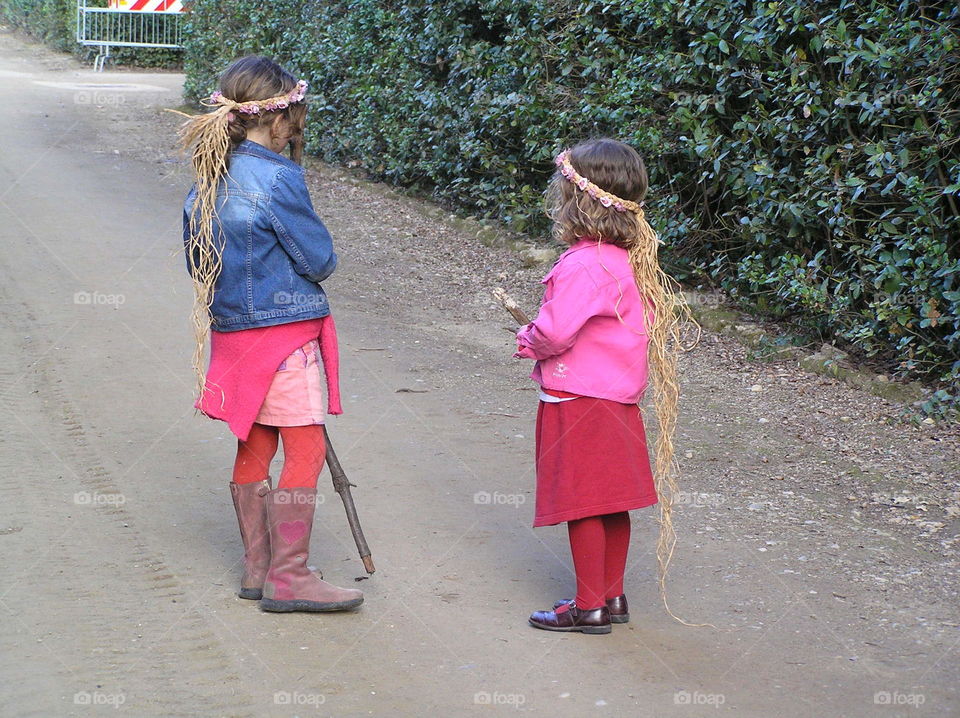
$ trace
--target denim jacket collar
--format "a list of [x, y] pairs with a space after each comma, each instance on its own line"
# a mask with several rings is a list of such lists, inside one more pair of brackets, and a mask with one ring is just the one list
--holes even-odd
[[248, 139], [244, 139], [231, 151], [234, 153], [251, 155], [263, 158], [277, 163], [283, 166], [302, 171], [302, 167], [288, 158], [269, 149], [258, 143]]

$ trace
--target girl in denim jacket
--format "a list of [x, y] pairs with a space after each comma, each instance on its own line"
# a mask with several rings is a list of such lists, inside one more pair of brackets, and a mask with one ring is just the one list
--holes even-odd
[[[336, 334], [325, 293], [319, 283], [333, 272], [337, 262], [329, 234], [312, 206], [300, 163], [306, 112], [306, 84], [266, 57], [250, 56], [234, 61], [221, 75], [219, 87], [204, 104], [216, 109], [185, 121], [180, 133], [184, 148], [191, 148], [196, 181], [185, 199], [183, 220], [185, 253], [196, 296], [193, 317], [197, 341], [194, 359], [199, 395], [195, 406], [209, 417], [226, 421], [239, 440], [230, 486], [244, 549], [244, 569], [238, 596], [259, 601], [266, 611], [333, 611], [355, 608], [364, 601], [361, 591], [334, 587], [307, 568], [318, 476], [325, 461], [324, 411], [320, 364], [326, 374], [329, 413], [339, 414]], [[269, 476], [270, 464], [282, 439], [285, 460], [275, 489]], [[209, 371], [203, 372], [202, 355], [207, 336], [211, 339]], [[291, 160], [281, 154], [289, 144]]]
[[[661, 271], [657, 257], [658, 239], [645, 218], [642, 202], [647, 190], [647, 175], [641, 158], [630, 146], [607, 138], [583, 143], [557, 156], [557, 171], [548, 190], [548, 214], [554, 222], [554, 236], [570, 246], [543, 281], [547, 288], [537, 318], [517, 333], [517, 357], [537, 360], [532, 377], [541, 387], [536, 433], [537, 494], [534, 527], [567, 522], [576, 578], [576, 598], [558, 601], [551, 610], [532, 613], [530, 625], [547, 630], [602, 634], [611, 632], [611, 623], [627, 623], [629, 616], [623, 585], [630, 537], [630, 511], [659, 502], [661, 532], [657, 547], [662, 595], [666, 568], [675, 541], [670, 512], [675, 486], [672, 437], [676, 423], [678, 391], [676, 363], [680, 323], [690, 315], [675, 282]], [[656, 449], [656, 472], [651, 472], [640, 405], [648, 384], [648, 354], [660, 429]]]

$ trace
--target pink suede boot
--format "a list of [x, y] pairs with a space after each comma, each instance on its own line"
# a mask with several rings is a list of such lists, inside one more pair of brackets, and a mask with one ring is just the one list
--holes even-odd
[[316, 488], [293, 488], [271, 490], [266, 496], [266, 508], [271, 550], [270, 564], [264, 584], [260, 606], [263, 611], [280, 612], [302, 611], [323, 612], [348, 610], [358, 607], [364, 600], [360, 590], [340, 588], [326, 582], [307, 568], [309, 549], [316, 499]]
[[244, 551], [244, 570], [241, 580], [241, 586], [238, 596], [245, 599], [258, 600], [262, 597], [262, 587], [270, 564], [270, 545], [267, 527], [266, 501], [265, 496], [271, 489], [270, 476], [262, 481], [244, 484], [230, 483], [230, 488], [237, 515]]

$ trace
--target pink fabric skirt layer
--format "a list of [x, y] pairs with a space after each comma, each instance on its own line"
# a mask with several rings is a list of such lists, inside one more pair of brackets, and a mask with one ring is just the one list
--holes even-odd
[[322, 370], [322, 362], [318, 339], [313, 339], [293, 351], [278, 367], [255, 421], [260, 424], [271, 426], [299, 426], [323, 424], [325, 419]]

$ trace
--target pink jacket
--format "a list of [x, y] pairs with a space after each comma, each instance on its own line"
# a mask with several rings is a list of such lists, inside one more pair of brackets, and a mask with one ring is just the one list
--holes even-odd
[[[538, 360], [530, 377], [545, 388], [625, 403], [638, 403], [646, 388], [648, 375], [647, 350], [643, 305], [626, 249], [588, 239], [582, 239], [565, 252], [542, 281], [546, 285], [543, 302], [536, 319], [518, 331], [516, 357]], [[647, 319], [653, 321], [648, 308]]]

